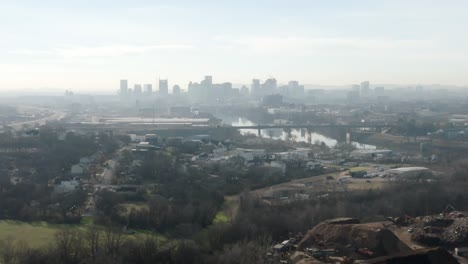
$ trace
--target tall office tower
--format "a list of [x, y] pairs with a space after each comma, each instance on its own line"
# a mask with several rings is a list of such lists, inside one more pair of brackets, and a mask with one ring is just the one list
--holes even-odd
[[277, 88], [277, 80], [273, 78], [269, 78], [271, 79], [267, 79], [262, 86], [262, 93], [266, 94], [271, 93], [272, 93], [276, 92]]
[[201, 81], [197, 95], [200, 99], [205, 100], [213, 99], [211, 98], [213, 95], [213, 89], [212, 76], [205, 76], [204, 80]]
[[133, 93], [136, 95], [141, 95], [142, 93], [142, 88], [141, 84], [135, 84], [134, 86]]
[[152, 94], [152, 84], [145, 84], [144, 86], [144, 90], [145, 94], [150, 95]]
[[193, 98], [199, 99], [202, 97], [203, 93], [202, 85], [200, 83], [196, 83], [190, 82], [188, 85], [188, 94]]
[[224, 82], [226, 83], [218, 84], [213, 84], [211, 94], [212, 98], [220, 99], [229, 97], [233, 92], [232, 85], [232, 83], [228, 82]]
[[289, 96], [295, 96], [299, 93], [297, 91], [299, 88], [299, 82], [297, 81], [289, 81], [287, 87], [286, 95], [287, 94]]
[[304, 96], [304, 85], [299, 85], [299, 82], [297, 81], [290, 81], [288, 82], [287, 91], [287, 95], [294, 97], [300, 98], [300, 97]]
[[172, 90], [172, 94], [175, 95], [177, 95], [181, 93], [181, 89], [179, 85], [174, 85]]
[[120, 95], [124, 95], [123, 96], [127, 94], [128, 90], [128, 81], [126, 80], [120, 80]]
[[163, 96], [167, 96], [168, 94], [168, 82], [167, 78], [166, 80], [161, 80], [160, 78], [159, 83], [159, 94]]
[[364, 81], [366, 82], [362, 82], [361, 85], [361, 94], [365, 95], [369, 93], [370, 91], [370, 85], [369, 81]]
[[209, 87], [213, 84], [212, 80], [212, 76], [205, 76], [205, 79], [204, 80], [206, 85]]
[[254, 79], [252, 80], [251, 89], [251, 94], [259, 94], [260, 90], [260, 80], [258, 79]]
[[244, 95], [248, 95], [249, 94], [249, 90], [247, 86], [243, 85], [240, 90], [240, 94]]
[[289, 88], [293, 88], [293, 89], [298, 87], [299, 86], [299, 82], [297, 81], [289, 81], [288, 84]]

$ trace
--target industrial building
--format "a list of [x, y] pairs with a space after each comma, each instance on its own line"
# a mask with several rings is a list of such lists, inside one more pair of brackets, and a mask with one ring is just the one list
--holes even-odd
[[415, 177], [423, 175], [432, 175], [431, 171], [427, 168], [423, 167], [405, 167], [401, 168], [397, 168], [388, 170], [388, 174], [391, 176], [400, 177]]
[[392, 150], [386, 149], [359, 149], [351, 152], [351, 156], [358, 159], [373, 158], [381, 156], [389, 156], [393, 153]]

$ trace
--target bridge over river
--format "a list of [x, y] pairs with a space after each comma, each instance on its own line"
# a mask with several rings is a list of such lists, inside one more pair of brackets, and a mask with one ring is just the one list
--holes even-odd
[[[169, 135], [188, 135], [222, 133], [224, 131], [227, 133], [237, 130], [243, 132], [247, 131], [260, 137], [262, 136], [262, 131], [282, 130], [290, 135], [292, 130], [300, 130], [304, 137], [304, 141], [308, 143], [312, 143], [313, 135], [314, 131], [322, 129], [328, 129], [335, 130], [345, 138], [346, 136], [346, 141], [350, 141], [350, 136], [351, 132], [368, 133], [379, 133], [388, 129], [392, 125], [368, 124], [364, 123], [360, 124], [284, 124], [237, 125], [239, 126], [223, 125], [203, 125], [187, 123], [174, 125], [162, 124], [136, 124], [82, 123], [68, 123], [63, 126], [68, 129], [87, 131], [110, 131], [108, 130], [136, 133], [143, 131], [146, 133], [157, 133]], [[264, 136], [271, 133], [263, 133]]]

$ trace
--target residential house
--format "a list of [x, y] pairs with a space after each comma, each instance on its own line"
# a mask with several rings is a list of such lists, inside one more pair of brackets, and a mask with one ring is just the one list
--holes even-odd
[[71, 170], [71, 174], [74, 176], [83, 176], [83, 175], [88, 173], [89, 171], [89, 165], [83, 163], [80, 163], [72, 165]]
[[250, 149], [238, 148], [233, 152], [235, 152], [235, 156], [236, 155], [243, 158], [247, 162], [253, 162], [257, 160], [259, 161], [263, 161], [266, 157], [266, 151], [263, 149]]
[[278, 158], [282, 160], [309, 160], [311, 155], [311, 149], [307, 148], [299, 148], [297, 149], [285, 152], [277, 153]]
[[78, 189], [80, 185], [80, 181], [76, 180], [70, 180], [68, 181], [61, 181], [60, 184], [55, 185], [54, 188], [54, 192], [59, 193], [64, 193], [71, 192]]
[[221, 143], [219, 143], [213, 150], [213, 156], [216, 157], [221, 157], [226, 155], [227, 153], [227, 148]]

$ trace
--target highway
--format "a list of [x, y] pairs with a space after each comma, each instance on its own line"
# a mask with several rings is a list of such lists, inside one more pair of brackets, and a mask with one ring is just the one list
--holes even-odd
[[22, 122], [15, 123], [7, 125], [7, 126], [12, 128], [17, 131], [22, 130], [25, 125], [30, 125], [34, 126], [36, 124], [43, 125], [50, 121], [60, 120], [64, 118], [66, 115], [65, 113], [57, 110], [48, 109], [44, 108], [29, 106], [21, 106], [17, 108], [19, 112], [29, 112], [33, 111], [35, 112], [44, 111], [48, 111], [52, 112], [52, 114], [46, 117], [45, 117], [38, 119]]

